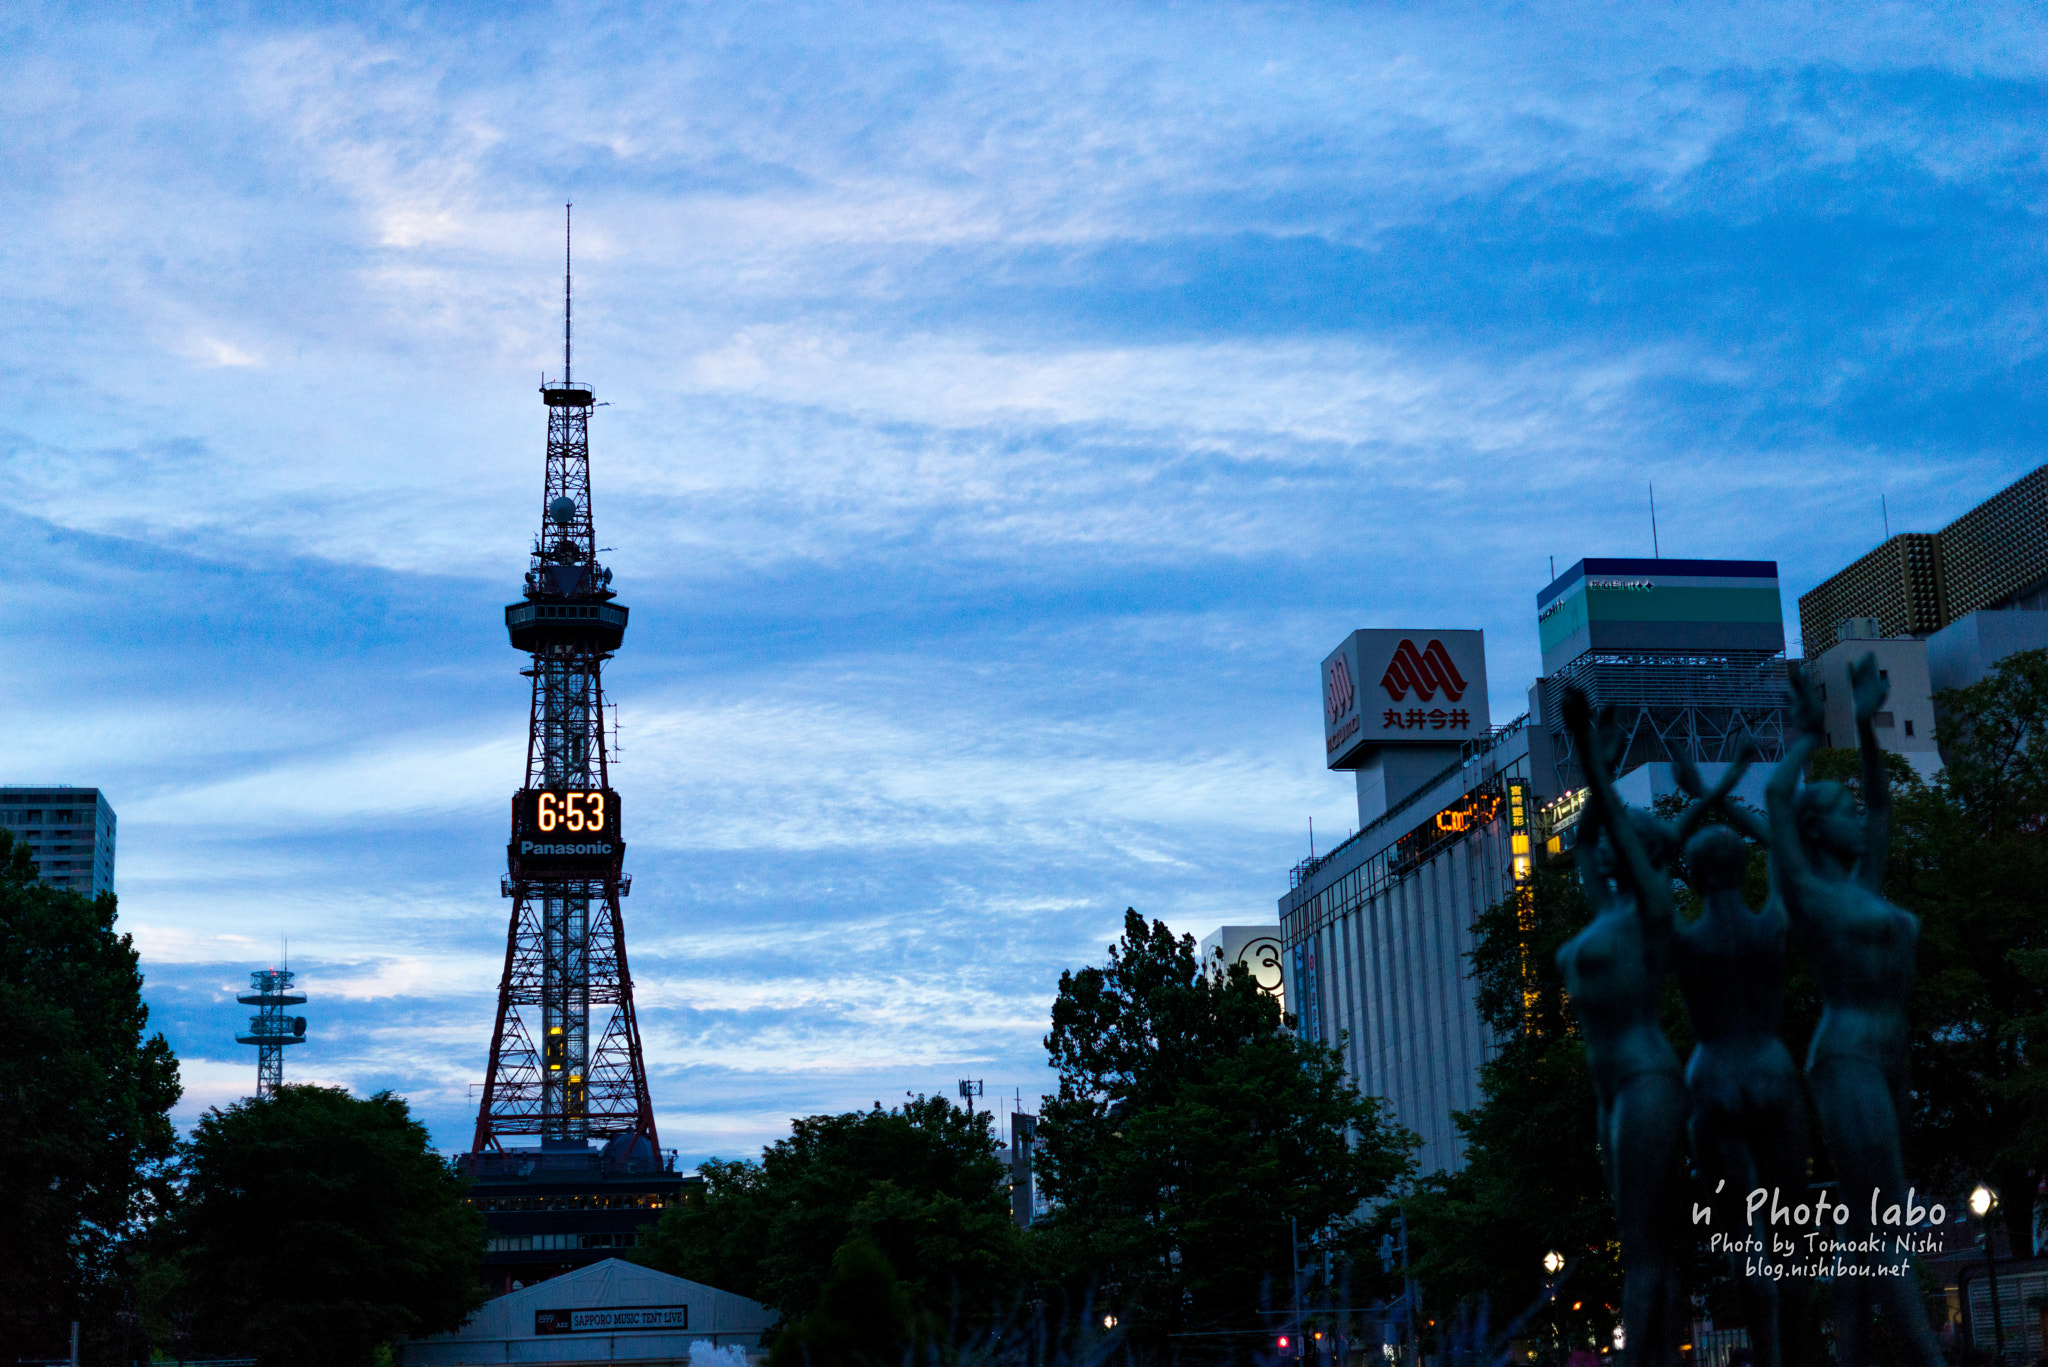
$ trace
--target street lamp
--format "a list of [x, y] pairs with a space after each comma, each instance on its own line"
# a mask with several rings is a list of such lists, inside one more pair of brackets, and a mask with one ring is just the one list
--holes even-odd
[[1997, 1203], [1996, 1193], [1981, 1182], [1972, 1192], [1969, 1199], [1970, 1208], [1979, 1221], [1987, 1268], [1987, 1280], [1993, 1320], [1997, 1358], [2002, 1365], [2004, 1359], [2004, 1347], [2001, 1315], [1995, 1269], [1995, 1240], [1988, 1216]]
[[[1541, 1263], [1550, 1281], [1545, 1293], [1545, 1303], [1554, 1303], [1559, 1289], [1557, 1280], [1566, 1260], [1559, 1251], [1553, 1249], [1545, 1253]], [[1559, 1347], [1561, 1339], [1561, 1328], [1555, 1315], [1551, 1315], [1551, 1328], [1553, 1348]], [[1532, 1349], [1529, 1356], [1533, 1359], [1536, 1355]]]

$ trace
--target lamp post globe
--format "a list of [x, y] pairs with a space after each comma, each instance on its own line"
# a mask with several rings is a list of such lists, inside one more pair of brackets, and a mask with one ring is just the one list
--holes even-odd
[[2005, 1360], [2005, 1342], [1999, 1302], [1996, 1269], [1995, 1234], [1988, 1218], [1989, 1212], [1997, 1205], [1997, 1192], [1980, 1182], [1970, 1194], [1969, 1206], [1980, 1222], [1980, 1241], [1984, 1250], [1986, 1277], [1989, 1286], [1996, 1353], [1995, 1360], [2002, 1365]]
[[1547, 1273], [1554, 1276], [1562, 1269], [1565, 1260], [1559, 1252], [1553, 1250], [1546, 1253], [1543, 1258], [1542, 1265]]

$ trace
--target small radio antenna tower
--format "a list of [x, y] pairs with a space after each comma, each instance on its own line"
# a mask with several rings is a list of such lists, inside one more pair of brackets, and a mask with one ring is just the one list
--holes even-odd
[[564, 344], [565, 360], [563, 381], [566, 388], [572, 379], [571, 367], [572, 273], [572, 224], [573, 201], [565, 205], [565, 299]]
[[259, 1007], [258, 1012], [250, 1017], [249, 1029], [235, 1036], [237, 1043], [256, 1046], [258, 1050], [257, 1100], [264, 1099], [274, 1095], [283, 1082], [282, 1059], [285, 1047], [305, 1042], [307, 1022], [303, 1016], [287, 1017], [282, 1008], [305, 1003], [307, 996], [291, 987], [295, 975], [285, 967], [251, 973], [251, 992], [237, 996], [238, 1003]]

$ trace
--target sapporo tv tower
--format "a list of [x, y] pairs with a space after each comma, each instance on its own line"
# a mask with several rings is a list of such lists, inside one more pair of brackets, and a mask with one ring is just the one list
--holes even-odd
[[[595, 556], [587, 429], [595, 400], [590, 386], [573, 383], [569, 241], [565, 218], [564, 365], [560, 381], [542, 380], [548, 428], [543, 515], [520, 600], [504, 609], [512, 647], [530, 656], [531, 710], [525, 782], [512, 799], [508, 870], [501, 889], [513, 903], [495, 1023], [472, 1149], [476, 1156], [507, 1151], [506, 1138], [537, 1135], [542, 1153], [591, 1152], [593, 1139], [602, 1142], [605, 1169], [640, 1168], [660, 1152], [636, 1017], [620, 902], [631, 884], [622, 874], [621, 801], [609, 782], [601, 666], [620, 646], [629, 617]], [[479, 1171], [503, 1164], [471, 1163]]]

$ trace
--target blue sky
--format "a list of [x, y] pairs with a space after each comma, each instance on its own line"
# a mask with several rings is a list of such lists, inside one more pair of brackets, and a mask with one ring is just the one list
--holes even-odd
[[1315, 664], [1355, 626], [1484, 627], [1497, 723], [1515, 717], [1538, 664], [1532, 602], [1551, 560], [1650, 553], [1649, 481], [1664, 550], [1780, 561], [1788, 602], [1893, 528], [1933, 529], [2042, 460], [2048, 33], [2030, 7], [1103, 5], [178, 7], [8, 8], [0, 307], [15, 365], [0, 432], [12, 589], [3, 598], [9, 781], [99, 784], [120, 813], [118, 887], [156, 1015], [185, 1064], [184, 1121], [252, 1085], [232, 995], [288, 934], [314, 1025], [291, 1075], [408, 1094], [446, 1148], [466, 1143], [502, 954], [505, 799], [521, 778], [526, 687], [501, 629], [538, 516], [544, 420], [534, 384], [559, 364], [561, 203], [578, 204], [578, 370], [611, 404], [592, 423], [596, 522], [634, 626], [606, 681], [619, 707], [633, 893], [627, 918], [663, 1140], [689, 1158], [750, 1153], [802, 1115], [985, 1078], [991, 1098], [1046, 1089], [1040, 1038], [1060, 970], [1100, 959], [1127, 904], [1193, 932], [1269, 917], [1308, 836], [1354, 823], [1350, 779], [1320, 769]]

